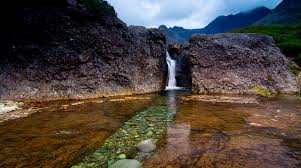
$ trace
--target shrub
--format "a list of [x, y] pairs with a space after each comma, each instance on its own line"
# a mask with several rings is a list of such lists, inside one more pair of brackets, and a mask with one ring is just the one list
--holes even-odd
[[262, 96], [267, 97], [271, 95], [271, 92], [267, 89], [259, 86], [255, 86], [250, 88], [253, 90], [258, 94]]
[[85, 5], [89, 12], [90, 12], [94, 15], [98, 17], [109, 16], [116, 16], [116, 13], [114, 9], [107, 1], [101, 0], [80, 0], [79, 2], [84, 5]]

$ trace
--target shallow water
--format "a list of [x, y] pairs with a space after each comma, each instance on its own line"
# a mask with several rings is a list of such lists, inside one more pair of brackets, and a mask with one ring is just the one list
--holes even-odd
[[75, 102], [62, 101], [33, 105], [42, 108], [48, 107], [26, 118], [8, 121], [0, 124], [0, 167], [68, 167], [75, 163], [85, 156], [92, 152], [98, 147], [127, 120], [139, 112], [152, 105], [166, 105], [170, 111], [175, 114], [175, 121], [167, 130], [165, 135], [160, 139], [156, 150], [149, 159], [144, 160], [144, 167], [228, 167], [301, 167], [301, 98], [293, 96], [278, 97], [263, 100], [258, 104], [207, 103], [194, 100], [187, 100], [180, 98], [190, 93], [180, 93], [171, 91], [161, 95], [151, 95], [102, 99], [97, 102], [89, 101], [75, 105], [70, 105]]
[[144, 167], [204, 167], [208, 168], [215, 167], [238, 167], [287, 168], [301, 167], [301, 102], [300, 97], [279, 97], [266, 100], [258, 104], [249, 105], [243, 104], [204, 103], [196, 101], [185, 102], [177, 99], [176, 117], [174, 126], [168, 128], [166, 135], [161, 140], [158, 148], [151, 158], [145, 161]]
[[36, 108], [43, 108], [38, 112], [24, 118], [8, 121], [0, 124], [0, 167], [6, 168], [11, 167], [70, 167], [72, 163], [86, 154], [92, 152], [103, 143], [105, 139], [109, 137], [115, 130], [122, 126], [122, 123], [133, 115], [149, 106], [156, 96], [151, 95], [149, 96], [143, 96], [138, 99], [133, 99], [124, 100], [124, 97], [120, 98], [98, 100], [98, 102], [92, 101], [87, 101], [82, 104], [76, 105], [70, 105], [76, 102], [66, 101], [59, 101], [32, 105]]

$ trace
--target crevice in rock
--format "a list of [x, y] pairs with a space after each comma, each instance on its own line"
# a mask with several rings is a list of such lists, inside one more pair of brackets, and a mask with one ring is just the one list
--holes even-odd
[[176, 76], [177, 86], [180, 87], [191, 88], [192, 86], [191, 67], [191, 65], [189, 59], [188, 54], [185, 54], [185, 44], [172, 43], [167, 46], [168, 47], [168, 51], [171, 57], [176, 60]]

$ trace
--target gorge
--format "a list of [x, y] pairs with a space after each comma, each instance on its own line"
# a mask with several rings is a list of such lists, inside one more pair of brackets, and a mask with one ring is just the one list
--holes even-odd
[[[193, 34], [186, 43], [171, 42], [162, 30], [140, 26], [129, 26], [118, 18], [114, 9], [108, 2], [101, 0], [63, 0], [43, 1], [30, 0], [26, 2], [15, 3], [11, 2], [1, 11], [10, 15], [2, 18], [8, 23], [2, 27], [0, 45], [0, 167], [58, 167], [87, 168], [102, 167], [106, 168], [141, 167], [206, 167], [258, 167], [297, 168], [301, 166], [301, 101], [300, 97], [301, 81], [300, 68], [276, 46], [274, 39], [268, 35], [249, 33]], [[264, 8], [255, 8], [262, 11], [265, 17], [271, 11]]]
[[176, 61], [171, 58], [169, 53], [168, 52], [167, 50], [166, 53], [166, 60], [168, 68], [168, 86], [167, 84], [166, 90], [174, 90], [178, 88], [177, 86], [176, 75]]

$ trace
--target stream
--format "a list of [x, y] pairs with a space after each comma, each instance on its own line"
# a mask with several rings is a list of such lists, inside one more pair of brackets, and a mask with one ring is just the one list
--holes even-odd
[[[29, 107], [39, 109], [38, 112], [32, 114], [27, 117], [6, 121], [0, 124], [0, 167], [69, 167], [82, 162], [83, 158], [90, 156], [121, 128], [128, 121], [150, 107], [159, 106], [166, 107], [173, 116], [172, 122], [164, 125], [164, 130], [159, 137], [156, 150], [148, 157], [141, 160], [143, 167], [149, 168], [156, 167], [209, 167], [253, 167], [294, 168], [301, 167], [301, 98], [296, 96], [282, 96], [264, 99], [258, 103], [250, 104], [205, 102], [194, 99], [185, 99], [192, 94], [186, 91], [167, 91], [163, 93], [137, 96], [121, 96], [94, 100], [74, 101], [58, 101], [30, 104]], [[158, 120], [150, 126], [155, 127]]]

